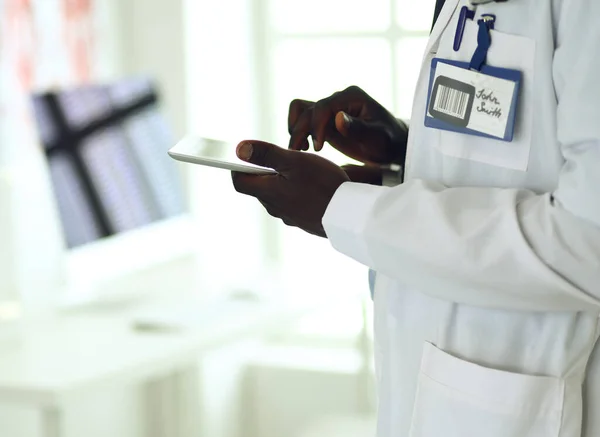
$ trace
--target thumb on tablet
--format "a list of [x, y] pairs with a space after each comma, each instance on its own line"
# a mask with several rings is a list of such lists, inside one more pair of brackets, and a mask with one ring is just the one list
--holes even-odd
[[279, 172], [284, 171], [289, 168], [293, 154], [297, 152], [287, 150], [266, 142], [258, 141], [244, 141], [237, 146], [236, 153], [241, 160], [264, 167], [271, 168]]

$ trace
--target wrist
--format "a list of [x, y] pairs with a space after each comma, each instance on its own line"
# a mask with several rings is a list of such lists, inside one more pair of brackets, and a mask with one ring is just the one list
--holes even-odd
[[396, 125], [392, 136], [393, 148], [396, 152], [393, 157], [390, 161], [390, 165], [395, 164], [404, 167], [406, 155], [409, 131], [408, 124], [404, 120], [395, 118]]

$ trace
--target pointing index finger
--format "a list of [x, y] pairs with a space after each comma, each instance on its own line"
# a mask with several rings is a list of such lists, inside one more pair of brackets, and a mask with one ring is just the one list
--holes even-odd
[[291, 135], [294, 128], [298, 122], [300, 117], [303, 113], [311, 108], [314, 104], [314, 102], [298, 99], [294, 99], [290, 104], [288, 115], [288, 131]]
[[309, 147], [308, 138], [311, 133], [311, 128], [313, 108], [312, 107], [306, 109], [298, 118], [290, 130], [291, 135], [289, 145], [289, 149], [294, 150], [308, 150]]

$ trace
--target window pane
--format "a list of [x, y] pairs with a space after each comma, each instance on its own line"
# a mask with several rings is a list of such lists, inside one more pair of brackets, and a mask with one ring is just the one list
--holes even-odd
[[[295, 97], [310, 100], [319, 100], [351, 85], [358, 85], [390, 109], [393, 102], [391, 60], [392, 47], [384, 38], [313, 38], [308, 39], [286, 39], [276, 45], [273, 55], [273, 101], [275, 112], [274, 135], [278, 143], [285, 146], [290, 138], [287, 129], [287, 115], [289, 104]], [[299, 230], [274, 223], [281, 236], [281, 253], [284, 275], [287, 280], [304, 289], [303, 296], [308, 299], [334, 295], [347, 296], [353, 293], [368, 293], [367, 268], [334, 251], [326, 240], [313, 237]], [[352, 161], [327, 146], [321, 155], [341, 164]]]
[[[274, 103], [276, 117], [275, 122], [275, 138], [282, 144], [287, 144], [289, 137], [287, 130], [287, 115], [289, 104], [295, 97], [309, 100], [319, 100], [351, 85], [358, 85], [373, 97], [390, 109], [394, 99], [392, 95], [391, 46], [386, 40], [377, 38], [349, 38], [325, 39], [314, 39], [294, 39], [284, 40], [276, 46], [273, 59], [274, 73]], [[338, 162], [336, 155], [328, 148], [325, 156]], [[349, 162], [346, 157], [343, 162]]]
[[414, 94], [420, 71], [422, 61], [428, 39], [427, 37], [418, 37], [414, 38], [403, 38], [396, 44], [397, 64], [396, 70], [399, 76], [397, 85], [398, 95], [396, 96], [397, 108], [397, 116], [406, 119], [410, 118], [412, 107]]
[[407, 30], [416, 31], [430, 31], [433, 20], [433, 16], [435, 4], [435, 0], [397, 0], [396, 19], [398, 25]]
[[366, 2], [362, 0], [305, 0], [301, 1], [293, 0], [270, 0], [270, 7], [271, 21], [276, 30], [283, 33], [298, 33], [345, 31], [383, 31], [389, 26], [390, 18], [390, 0], [370, 0]]
[[[225, 1], [186, 1], [187, 14], [185, 30], [186, 46], [186, 89], [189, 117], [187, 121], [188, 133], [209, 137], [236, 141], [242, 138], [250, 136], [256, 123], [254, 107], [253, 90], [254, 85], [252, 75], [253, 64], [251, 43], [247, 36], [251, 31], [249, 20], [249, 6], [247, 0], [227, 0]], [[245, 117], [238, 117], [234, 123], [225, 115], [230, 112], [233, 107], [240, 113], [244, 113]]]

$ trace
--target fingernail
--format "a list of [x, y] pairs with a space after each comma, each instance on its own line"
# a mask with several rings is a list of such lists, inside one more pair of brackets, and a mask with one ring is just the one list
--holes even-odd
[[352, 121], [352, 120], [349, 115], [344, 112], [342, 113], [344, 121], [346, 124], [350, 124]]
[[321, 146], [320, 145], [314, 137], [313, 139], [313, 147], [315, 151], [319, 151], [321, 150]]
[[253, 148], [252, 144], [248, 143], [242, 143], [238, 145], [237, 150], [236, 152], [238, 157], [243, 160], [250, 160], [253, 152]]

